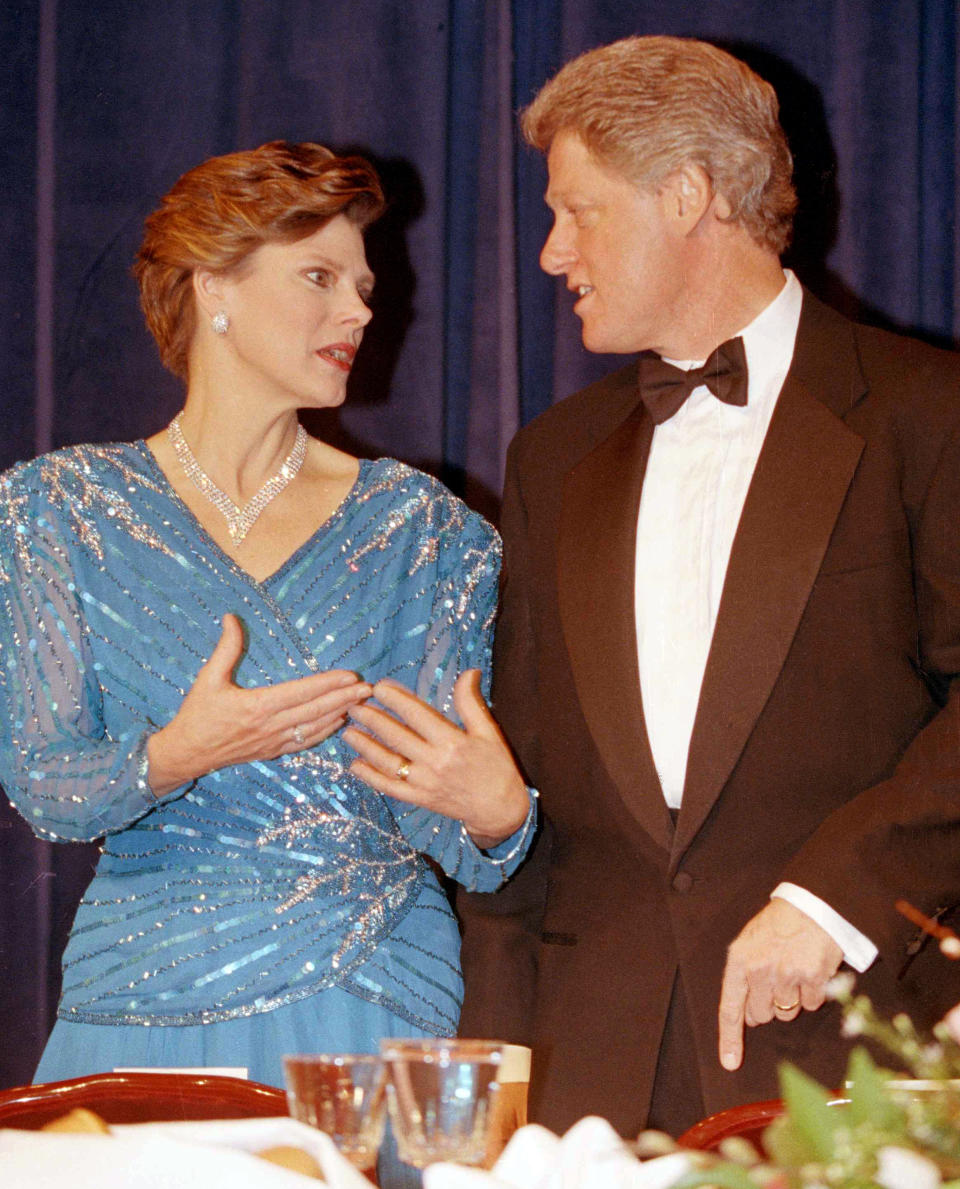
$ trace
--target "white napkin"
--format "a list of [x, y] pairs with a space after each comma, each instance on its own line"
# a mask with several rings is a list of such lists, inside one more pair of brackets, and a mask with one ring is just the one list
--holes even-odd
[[596, 1117], [586, 1117], [578, 1122], [560, 1139], [542, 1127], [531, 1125], [517, 1131], [490, 1172], [448, 1164], [436, 1164], [425, 1170], [424, 1189], [669, 1189], [691, 1166], [687, 1153], [679, 1152], [641, 1163], [633, 1156], [607, 1121]]
[[320, 1165], [328, 1185], [336, 1189], [369, 1189], [369, 1182], [341, 1156], [329, 1136], [289, 1118], [118, 1125], [111, 1128], [111, 1135], [102, 1135], [0, 1130], [0, 1165], [3, 1189], [204, 1189], [227, 1184], [233, 1189], [306, 1189], [319, 1183], [315, 1180], [256, 1158], [250, 1153], [279, 1145], [292, 1145], [308, 1151]]

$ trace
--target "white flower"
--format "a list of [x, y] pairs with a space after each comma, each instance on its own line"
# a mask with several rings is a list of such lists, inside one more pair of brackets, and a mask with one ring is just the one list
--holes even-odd
[[847, 997], [852, 994], [855, 984], [855, 975], [849, 971], [844, 971], [837, 974], [826, 984], [825, 991], [827, 998], [836, 1000]]
[[878, 1151], [878, 1165], [875, 1177], [877, 1184], [885, 1189], [938, 1189], [943, 1184], [937, 1166], [925, 1157], [906, 1149], [894, 1146], [885, 1146]]

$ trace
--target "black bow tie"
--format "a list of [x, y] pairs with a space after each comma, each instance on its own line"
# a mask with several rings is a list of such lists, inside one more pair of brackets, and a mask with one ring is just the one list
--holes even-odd
[[680, 408], [695, 388], [704, 384], [721, 402], [744, 407], [747, 403], [747, 365], [742, 339], [738, 337], [721, 344], [710, 356], [702, 367], [686, 371], [665, 361], [653, 351], [643, 351], [639, 357], [639, 382], [641, 397], [656, 424], [669, 420]]

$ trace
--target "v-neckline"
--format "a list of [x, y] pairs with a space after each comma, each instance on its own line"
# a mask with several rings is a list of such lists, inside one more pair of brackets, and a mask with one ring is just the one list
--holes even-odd
[[177, 492], [145, 439], [139, 439], [133, 443], [148, 467], [158, 479], [166, 496], [188, 520], [197, 534], [208, 548], [243, 581], [259, 590], [264, 591], [279, 581], [286, 571], [298, 561], [334, 523], [340, 520], [348, 507], [353, 504], [375, 461], [368, 459], [358, 459], [358, 473], [351, 486], [333, 510], [301, 544], [269, 574], [259, 580], [221, 547]]

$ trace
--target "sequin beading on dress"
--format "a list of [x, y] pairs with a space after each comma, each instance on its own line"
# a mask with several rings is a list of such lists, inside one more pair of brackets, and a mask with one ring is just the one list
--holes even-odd
[[61, 1017], [88, 1022], [167, 1025], [218, 1021], [267, 1011], [334, 985], [381, 1004], [426, 1029], [443, 1033], [456, 1023], [460, 994], [457, 928], [424, 853], [465, 885], [491, 891], [520, 863], [533, 820], [500, 849], [481, 853], [458, 822], [378, 796], [347, 771], [353, 755], [338, 733], [314, 749], [217, 771], [157, 800], [149, 788], [145, 748], [150, 732], [169, 722], [219, 637], [222, 614], [235, 611], [245, 625], [249, 645], [235, 677], [244, 687], [280, 682], [328, 668], [349, 668], [371, 681], [393, 676], [448, 713], [456, 674], [466, 667], [488, 668], [500, 544], [492, 529], [433, 479], [391, 459], [362, 463], [354, 488], [327, 522], [269, 579], [257, 583], [221, 552], [171, 489], [144, 442], [127, 445], [70, 448], [17, 467], [0, 477], [0, 696], [11, 731], [0, 745], [0, 778], [11, 800], [39, 835], [60, 840], [104, 838], [98, 870], [79, 909], [66, 953]]

